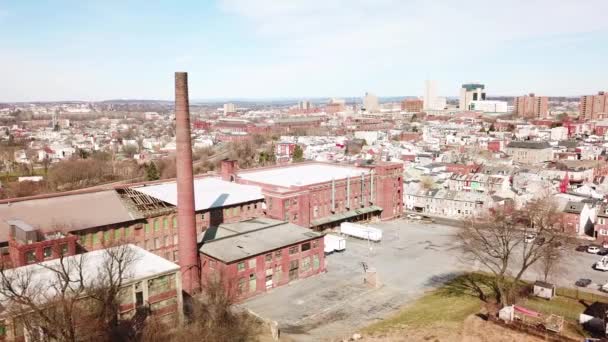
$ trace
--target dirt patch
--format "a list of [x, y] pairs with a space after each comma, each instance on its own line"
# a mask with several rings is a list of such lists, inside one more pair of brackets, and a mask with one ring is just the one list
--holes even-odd
[[529, 342], [541, 342], [542, 340], [498, 326], [490, 322], [484, 320], [476, 315], [472, 315], [467, 317], [461, 327], [447, 325], [424, 327], [426, 328], [412, 328], [405, 326], [399, 327], [377, 335], [365, 335], [361, 341], [370, 342], [408, 341], [417, 342], [449, 342], [453, 341], [466, 342], [510, 342], [514, 341]]

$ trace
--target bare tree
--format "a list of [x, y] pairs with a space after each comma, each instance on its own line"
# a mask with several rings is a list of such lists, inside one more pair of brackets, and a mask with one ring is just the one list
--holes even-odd
[[130, 269], [135, 259], [134, 251], [127, 245], [106, 248], [103, 253], [103, 260], [100, 265], [94, 265], [88, 254], [83, 254], [71, 257], [61, 257], [54, 262], [44, 263], [12, 269], [0, 268], [0, 299], [7, 315], [14, 319], [18, 330], [22, 329], [31, 341], [58, 341], [62, 342], [85, 341], [100, 341], [109, 340], [112, 333], [118, 325], [118, 298], [124, 279], [129, 276]]
[[248, 313], [235, 309], [234, 305], [238, 298], [238, 289], [234, 282], [230, 281], [223, 273], [208, 276], [203, 282], [203, 297], [193, 300], [191, 314], [187, 324], [174, 334], [170, 340], [175, 341], [186, 341], [235, 342], [257, 341], [260, 334], [260, 323]]
[[[542, 199], [530, 203], [525, 207], [518, 210], [513, 210], [506, 208], [500, 208], [484, 215], [467, 219], [458, 233], [457, 237], [466, 256], [492, 274], [492, 286], [497, 301], [501, 304], [505, 305], [513, 303], [518, 284], [527, 270], [542, 259], [551, 250], [551, 255], [558, 257], [562, 254], [556, 252], [564, 248], [565, 239], [556, 228], [558, 217], [556, 207], [550, 199]], [[537, 236], [533, 242], [531, 234]]]

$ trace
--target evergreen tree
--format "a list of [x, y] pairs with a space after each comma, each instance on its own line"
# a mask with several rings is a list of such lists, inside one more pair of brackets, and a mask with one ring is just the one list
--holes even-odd
[[160, 179], [160, 176], [157, 168], [155, 164], [156, 163], [150, 162], [148, 165], [147, 163], [145, 167], [146, 175], [146, 180], [151, 181], [152, 181]]
[[293, 152], [292, 159], [293, 162], [300, 162], [304, 161], [303, 152], [302, 148], [298, 145], [296, 145]]

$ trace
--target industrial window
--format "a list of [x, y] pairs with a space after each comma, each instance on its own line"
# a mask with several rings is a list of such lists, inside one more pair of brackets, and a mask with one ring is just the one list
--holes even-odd
[[311, 246], [310, 242], [308, 242], [303, 244], [302, 243], [301, 248], [302, 252], [310, 250]]
[[173, 261], [176, 262], [179, 260], [179, 256], [178, 251], [173, 251]]
[[249, 262], [249, 268], [253, 269], [256, 268], [256, 259], [254, 258], [252, 259], [250, 259]]
[[280, 258], [282, 254], [282, 250], [278, 249], [280, 250], [275, 251], [275, 258]]
[[99, 243], [99, 232], [92, 233], [93, 235], [93, 245], [95, 245]]
[[133, 234], [133, 229], [134, 229], [131, 225], [131, 227], [126, 228], [126, 237], [131, 237]]
[[255, 274], [250, 274], [249, 279], [249, 291], [251, 292], [255, 292], [257, 288], [257, 280]]
[[292, 255], [298, 253], [299, 248], [297, 247], [299, 246], [293, 246], [289, 248], [289, 254]]
[[285, 201], [285, 208], [289, 208], [290, 206], [290, 200], [288, 199], [286, 200]]
[[317, 248], [318, 246], [319, 240], [313, 240], [312, 243], [312, 248]]
[[257, 209], [257, 203], [254, 203], [253, 208], [256, 209]]
[[111, 234], [110, 230], [106, 230], [103, 234], [104, 234], [104, 243], [108, 243], [111, 239]]
[[88, 235], [86, 234], [84, 234], [80, 236], [80, 240], [79, 240], [81, 245], [83, 246], [87, 244], [87, 239]]
[[173, 229], [177, 229], [178, 225], [178, 221], [176, 216], [174, 216], [173, 219]]
[[145, 233], [148, 234], [151, 232], [151, 228], [150, 223], [146, 222], [144, 225]]
[[318, 270], [320, 266], [320, 260], [318, 255], [313, 255], [313, 268], [314, 270]]
[[157, 249], [162, 247], [162, 241], [161, 239], [157, 237], [158, 238], [154, 238], [154, 248]]
[[67, 243], [65, 243], [60, 245], [60, 255], [62, 256], [66, 256], [68, 253], [68, 247]]
[[245, 263], [243, 260], [241, 263], [240, 261], [237, 265], [237, 270], [240, 271], [244, 270], [245, 268]]
[[50, 245], [49, 247], [45, 247], [43, 250], [43, 254], [45, 259], [52, 257], [52, 248]]
[[28, 264], [36, 262], [36, 258], [35, 251], [27, 251], [25, 254], [26, 259], [26, 263], [28, 263]]
[[273, 274], [273, 283], [276, 285], [278, 285], [281, 280], [282, 273], [282, 269], [280, 265], [275, 267], [275, 270]]
[[176, 245], [178, 244], [178, 236], [179, 235], [175, 234], [173, 236], [173, 244]]
[[158, 302], [152, 303], [150, 306], [151, 311], [157, 311], [164, 308], [177, 304], [177, 302], [176, 298], [170, 298]]
[[310, 258], [308, 257], [306, 257], [302, 259], [302, 266], [301, 271], [304, 272], [308, 272], [310, 269]]
[[115, 240], [119, 240], [121, 237], [121, 230], [119, 229], [115, 229], [114, 232], [114, 238]]
[[147, 241], [146, 239], [146, 249], [148, 250], [152, 250], [153, 248], [153, 241], [152, 239], [148, 239]]
[[272, 260], [272, 253], [269, 253], [265, 255], [265, 261], [267, 262], [271, 262]]
[[290, 270], [298, 269], [299, 265], [299, 260], [294, 260], [290, 261]]
[[154, 279], [150, 279], [148, 282], [148, 289], [149, 297], [162, 293], [174, 288], [175, 282], [174, 275], [163, 275], [165, 276], [158, 277]]
[[155, 219], [154, 222], [154, 230], [155, 232], [159, 231], [160, 227], [160, 223], [158, 219]]
[[165, 229], [169, 229], [169, 219], [166, 217], [164, 217], [163, 220], [163, 228]]
[[215, 269], [216, 261], [211, 259], [210, 259], [209, 262], [209, 268], [213, 269], [214, 267]]
[[165, 239], [165, 241], [164, 245], [166, 246], [170, 246], [171, 244], [171, 237], [169, 236], [165, 236], [164, 241]]
[[288, 221], [289, 219], [289, 212], [285, 212], [284, 215], [284, 221]]

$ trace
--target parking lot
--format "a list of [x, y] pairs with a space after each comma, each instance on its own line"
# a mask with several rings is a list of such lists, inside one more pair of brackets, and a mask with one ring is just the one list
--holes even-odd
[[[408, 222], [403, 220], [374, 224], [383, 230], [383, 240], [379, 244], [351, 238], [347, 239], [346, 251], [327, 256], [328, 272], [313, 278], [304, 279], [285, 287], [279, 288], [244, 303], [247, 308], [266, 318], [278, 321], [282, 333], [300, 341], [320, 340], [332, 338], [346, 337], [360, 327], [384, 317], [443, 281], [457, 272], [471, 269], [459, 260], [459, 254], [453, 239], [455, 228], [440, 225]], [[364, 272], [362, 262], [375, 269], [382, 286], [378, 288], [370, 288], [363, 283]]]
[[[383, 240], [378, 244], [352, 238], [347, 239], [346, 251], [326, 256], [328, 273], [298, 281], [247, 301], [243, 305], [263, 317], [277, 321], [282, 332], [297, 341], [314, 341], [344, 338], [349, 336], [358, 329], [384, 317], [417, 298], [426, 291], [439, 285], [461, 271], [484, 270], [477, 265], [468, 263], [463, 260], [454, 238], [457, 229], [451, 226], [417, 221], [398, 220], [373, 224], [383, 230]], [[578, 278], [587, 278], [593, 281], [586, 290], [593, 290], [608, 281], [608, 273], [593, 270], [592, 266], [601, 256], [573, 251], [568, 252], [548, 280], [564, 287], [573, 287]], [[364, 274], [362, 262], [375, 269], [382, 286], [378, 288], [370, 288], [363, 283]], [[532, 281], [540, 279], [540, 270], [533, 268], [526, 272], [524, 278]]]

